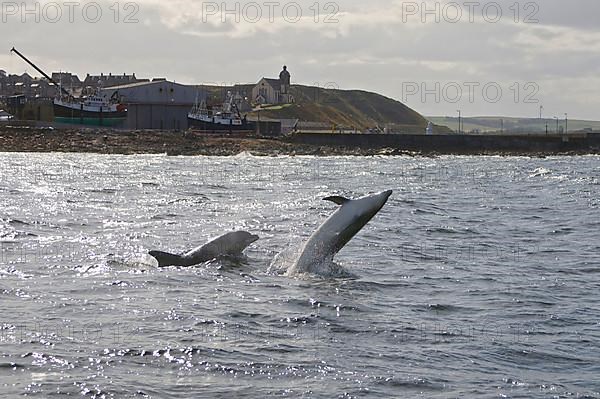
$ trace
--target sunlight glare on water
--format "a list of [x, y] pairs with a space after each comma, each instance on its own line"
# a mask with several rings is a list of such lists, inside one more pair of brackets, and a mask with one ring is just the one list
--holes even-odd
[[[56, 394], [91, 397], [350, 397], [529, 397], [600, 397], [600, 302], [600, 240], [600, 157], [554, 157], [545, 159], [480, 157], [409, 158], [299, 157], [258, 158], [248, 155], [226, 158], [60, 154], [0, 154], [0, 198], [3, 206], [0, 215], [0, 391], [7, 396], [47, 397]], [[321, 198], [331, 195], [354, 197], [390, 189], [395, 191], [385, 207], [336, 257], [336, 262], [353, 274], [352, 278], [293, 278], [267, 272], [272, 259], [281, 251], [306, 239], [336, 208]], [[181, 253], [233, 230], [246, 230], [262, 237], [246, 251], [248, 257], [241, 265], [213, 261], [195, 268], [158, 268], [147, 252], [154, 249]]]

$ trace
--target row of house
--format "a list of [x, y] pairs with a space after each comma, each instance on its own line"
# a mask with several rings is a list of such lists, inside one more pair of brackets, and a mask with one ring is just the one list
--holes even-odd
[[[87, 74], [86, 78], [82, 81], [77, 75], [67, 72], [54, 72], [51, 76], [52, 80], [76, 95], [84, 95], [94, 91], [98, 88], [149, 81], [149, 79], [138, 79], [134, 74], [130, 75], [126, 74], [120, 75], [107, 74], [93, 75]], [[0, 70], [0, 95], [4, 96], [19, 95], [24, 95], [31, 98], [52, 98], [58, 95], [59, 88], [45, 78], [33, 77], [26, 72], [20, 75], [14, 74], [7, 74], [4, 70]]]
[[77, 75], [67, 72], [54, 72], [51, 77], [56, 82], [63, 85], [68, 88], [72, 88], [75, 90], [87, 87], [106, 87], [143, 82], [148, 82], [150, 79], [138, 79], [134, 73], [130, 75], [126, 74], [118, 75], [110, 73], [106, 75], [102, 73], [99, 75], [93, 75], [87, 74], [86, 78], [82, 81]]
[[7, 96], [21, 94], [31, 97], [39, 97], [54, 96], [56, 93], [54, 86], [45, 79], [35, 78], [26, 73], [19, 75], [10, 75], [0, 69], [0, 95]]

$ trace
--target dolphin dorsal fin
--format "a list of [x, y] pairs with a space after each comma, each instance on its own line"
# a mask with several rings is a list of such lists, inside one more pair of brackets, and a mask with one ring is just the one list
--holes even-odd
[[338, 196], [332, 196], [324, 198], [325, 201], [330, 201], [340, 206], [350, 201], [350, 199], [344, 197]]

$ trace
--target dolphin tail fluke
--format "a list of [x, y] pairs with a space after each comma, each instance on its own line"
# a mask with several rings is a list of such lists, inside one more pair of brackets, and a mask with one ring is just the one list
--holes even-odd
[[159, 267], [180, 266], [184, 264], [183, 260], [181, 256], [168, 253], [159, 251], [152, 251], [148, 253], [157, 260], [159, 264]]

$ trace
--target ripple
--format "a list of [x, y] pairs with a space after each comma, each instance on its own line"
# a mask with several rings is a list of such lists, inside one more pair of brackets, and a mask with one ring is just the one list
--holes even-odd
[[[61, 154], [3, 154], [5, 168], [34, 168], [33, 173], [3, 173], [3, 215], [0, 224], [0, 243], [0, 330], [2, 389], [6, 396], [160, 397], [493, 397], [600, 396], [590, 388], [598, 376], [600, 303], [594, 294], [600, 289], [596, 217], [589, 205], [600, 195], [597, 179], [600, 157], [557, 157], [544, 159], [467, 157], [376, 157], [372, 158], [332, 157], [227, 158]], [[353, 196], [397, 187], [393, 200], [336, 256], [336, 263], [356, 274], [331, 278], [291, 278], [267, 271], [274, 255], [303, 241], [334, 209], [321, 203], [324, 194], [341, 193]], [[147, 248], [194, 248], [201, 237], [216, 236], [238, 228], [263, 233], [243, 263], [215, 262], [196, 268], [159, 268], [146, 257]], [[39, 185], [40, 170], [51, 170], [52, 185]], [[16, 247], [26, 253], [28, 259], [11, 259]]]

